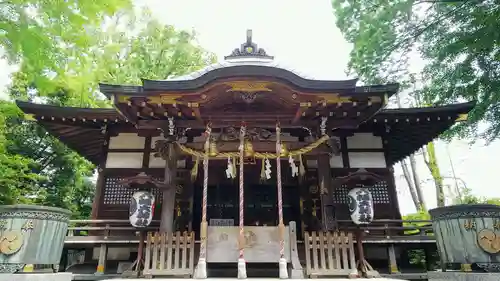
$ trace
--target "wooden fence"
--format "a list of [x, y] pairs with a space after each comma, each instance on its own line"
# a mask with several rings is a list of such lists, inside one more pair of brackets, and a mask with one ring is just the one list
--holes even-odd
[[145, 250], [145, 261], [143, 275], [148, 278], [158, 276], [192, 277], [194, 271], [194, 241], [194, 232], [189, 233], [185, 232], [182, 235], [180, 232], [170, 233], [148, 232]]
[[311, 277], [336, 276], [353, 276], [357, 275], [353, 238], [352, 233], [336, 232], [313, 232], [310, 234], [306, 232], [304, 238], [306, 262], [306, 276]]

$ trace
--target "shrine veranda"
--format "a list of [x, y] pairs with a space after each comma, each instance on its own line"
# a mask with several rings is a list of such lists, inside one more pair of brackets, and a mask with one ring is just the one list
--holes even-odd
[[[50, 133], [98, 167], [99, 174], [92, 212], [92, 220], [124, 220], [129, 218], [129, 206], [132, 195], [138, 190], [149, 190], [156, 200], [153, 221], [150, 226], [166, 233], [193, 232], [197, 241], [201, 239], [199, 253], [203, 257], [210, 227], [237, 227], [234, 249], [240, 251], [233, 262], [244, 256], [244, 251], [252, 237], [243, 237], [246, 227], [277, 227], [279, 242], [285, 244], [283, 236], [291, 222], [295, 222], [296, 239], [301, 240], [312, 232], [354, 229], [349, 208], [349, 190], [358, 187], [367, 188], [371, 193], [373, 204], [373, 219], [401, 220], [392, 166], [430, 142], [457, 122], [465, 120], [474, 103], [463, 103], [438, 107], [386, 109], [387, 100], [398, 92], [399, 84], [359, 86], [358, 79], [334, 81], [308, 79], [294, 70], [283, 67], [253, 42], [250, 33], [247, 40], [222, 61], [193, 73], [161, 81], [144, 79], [140, 86], [100, 84], [100, 91], [113, 103], [113, 108], [79, 108], [61, 107], [18, 101], [18, 105], [26, 114], [30, 114]], [[286, 257], [282, 245], [276, 247], [277, 259]], [[118, 231], [112, 235], [125, 235]]]

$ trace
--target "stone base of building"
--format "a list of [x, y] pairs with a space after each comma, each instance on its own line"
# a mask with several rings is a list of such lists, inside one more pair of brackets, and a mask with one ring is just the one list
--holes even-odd
[[[347, 281], [359, 280], [382, 281], [409, 281], [404, 279], [384, 278], [358, 278], [354, 279], [348, 278], [325, 278], [309, 279], [306, 278], [302, 279], [293, 279], [296, 280], [315, 280], [319, 281], [321, 280], [330, 281], [334, 280], [335, 281]], [[250, 278], [246, 279], [230, 278], [223, 278], [224, 281], [233, 281], [250, 280], [267, 281], [288, 280], [286, 279], [281, 279], [277, 278]], [[146, 279], [120, 279], [105, 279], [100, 281], [143, 281]], [[170, 281], [184, 281], [188, 279], [180, 278], [155, 278], [155, 280]], [[219, 280], [222, 278], [208, 278], [206, 279], [193, 279], [196, 280]]]
[[0, 281], [72, 281], [73, 277], [73, 273], [18, 273], [14, 274], [0, 274]]
[[500, 273], [485, 273], [463, 272], [452, 272], [446, 271], [448, 272], [428, 272], [428, 281], [451, 281], [449, 280], [458, 281], [496, 281], [500, 280]]
[[[80, 276], [76, 276], [71, 273], [25, 273], [21, 274], [18, 273], [14, 274], [0, 274], [0, 281], [70, 281], [74, 280], [89, 281], [93, 281], [97, 280], [102, 281], [143, 281], [146, 279], [140, 278], [125, 278], [115, 277], [107, 278], [104, 276], [92, 275]], [[357, 278], [353, 280], [387, 281], [408, 281], [405, 279], [383, 278]], [[284, 279], [274, 278], [250, 278], [244, 280], [275, 281]], [[155, 278], [155, 280], [174, 281], [185, 281], [185, 278]], [[322, 278], [312, 279], [302, 278], [293, 280], [333, 280], [330, 278]], [[344, 278], [334, 278], [335, 281], [351, 281], [354, 279]], [[233, 278], [224, 278], [225, 281], [237, 281], [243, 279]], [[492, 280], [498, 280], [498, 276], [497, 279], [476, 279], [479, 280], [483, 280], [487, 281]], [[204, 280], [212, 280], [219, 279], [221, 278], [208, 278]], [[453, 279], [435, 279], [438, 280], [455, 280]], [[470, 280], [476, 280], [475, 278]]]

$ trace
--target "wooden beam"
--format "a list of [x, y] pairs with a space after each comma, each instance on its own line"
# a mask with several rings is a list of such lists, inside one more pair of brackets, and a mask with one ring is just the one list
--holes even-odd
[[[153, 129], [162, 128], [168, 125], [168, 120], [139, 120], [137, 123], [137, 129]], [[178, 128], [205, 129], [206, 125], [202, 120], [176, 120], [174, 125]], [[297, 129], [305, 127], [308, 128], [312, 128], [318, 126], [318, 122], [301, 122], [298, 124], [292, 124], [291, 119], [287, 120], [280, 120], [280, 124], [282, 128], [297, 128]], [[274, 129], [276, 125], [275, 123], [267, 121], [258, 121], [246, 120], [247, 125], [250, 126], [262, 128], [269, 128]], [[212, 128], [224, 128], [228, 126], [238, 126], [241, 124], [236, 122], [229, 122], [221, 120], [212, 120]]]
[[[256, 141], [251, 143], [254, 151], [259, 152], [267, 152], [275, 150], [276, 143], [268, 141]], [[238, 141], [229, 141], [225, 142], [220, 142], [217, 148], [220, 152], [233, 151], [238, 151], [239, 143]], [[310, 142], [289, 141], [287, 142], [283, 142], [286, 146], [287, 150], [294, 150], [302, 148], [310, 144]], [[203, 150], [204, 146], [204, 142], [194, 142], [187, 145], [185, 145], [191, 148], [198, 150]], [[330, 151], [326, 146], [321, 145], [313, 150], [328, 152]]]

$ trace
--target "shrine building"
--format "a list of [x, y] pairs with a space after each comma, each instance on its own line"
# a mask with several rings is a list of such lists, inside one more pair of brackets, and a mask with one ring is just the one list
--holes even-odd
[[374, 219], [401, 219], [392, 165], [414, 153], [458, 122], [465, 120], [474, 103], [463, 103], [437, 107], [386, 109], [388, 99], [399, 91], [399, 84], [373, 85], [360, 85], [357, 79], [339, 81], [310, 79], [275, 62], [274, 58], [256, 45], [249, 34], [247, 41], [221, 61], [189, 74], [164, 80], [143, 80], [141, 86], [100, 84], [100, 90], [110, 101], [112, 108], [85, 108], [63, 107], [19, 101], [17, 105], [56, 138], [97, 166], [99, 171], [91, 219], [128, 219], [131, 196], [141, 188], [130, 183], [144, 183], [156, 199], [153, 220], [161, 221], [160, 226], [164, 231], [194, 231], [197, 238], [205, 235], [205, 226], [276, 226], [296, 222], [299, 240], [306, 231], [342, 229], [350, 218], [348, 192], [355, 187], [365, 187], [372, 193]]

